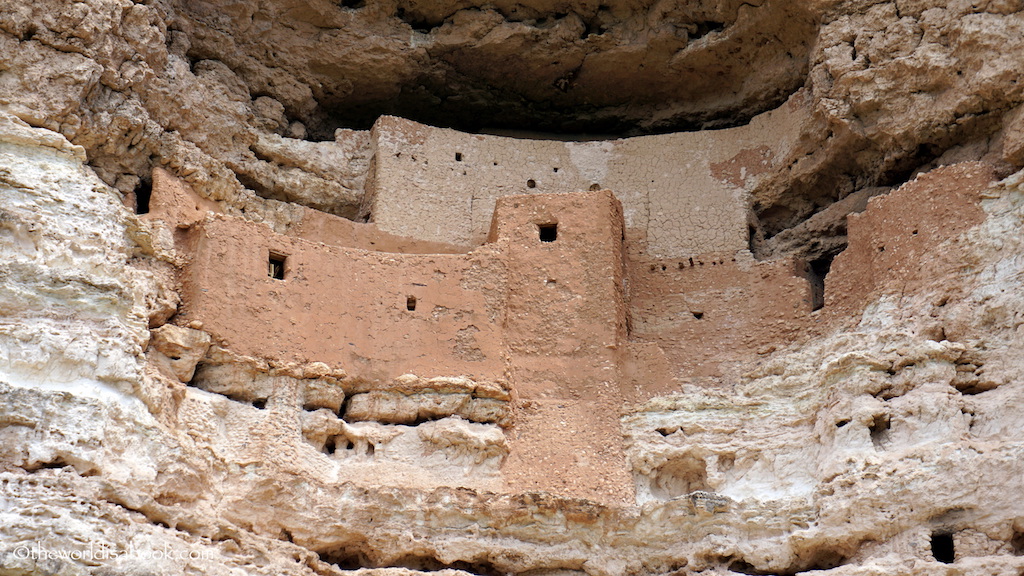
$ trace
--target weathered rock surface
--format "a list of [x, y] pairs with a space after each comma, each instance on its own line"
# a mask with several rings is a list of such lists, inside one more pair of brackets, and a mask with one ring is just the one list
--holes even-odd
[[[1019, 72], [1024, 51], [1024, 6], [1019, 1], [587, 2], [459, 2], [447, 6], [419, 0], [215, 2], [94, 0], [73, 3], [44, 0], [0, 4], [0, 574], [212, 573], [321, 574], [826, 574], [1020, 574], [1024, 569], [1024, 443], [1020, 415], [1024, 409], [1024, 238], [1024, 127]], [[342, 367], [241, 356], [181, 315], [182, 233], [212, 210], [301, 236], [323, 223], [304, 206], [350, 218], [364, 217], [379, 152], [365, 127], [382, 112], [463, 127], [627, 134], [738, 125], [795, 95], [802, 116], [777, 155], [745, 149], [720, 169], [749, 206], [750, 251], [769, 262], [707, 260], [707, 265], [773, 279], [790, 257], [806, 260], [823, 277], [830, 262], [867, 261], [871, 275], [818, 278], [826, 307], [804, 315], [806, 335], [780, 325], [751, 332], [741, 345], [686, 362], [689, 341], [664, 342], [665, 325], [686, 333], [721, 310], [691, 294], [657, 293], [641, 303], [621, 352], [634, 355], [618, 381], [599, 363], [562, 390], [541, 375], [568, 371], [545, 355], [504, 369], [531, 386], [520, 390], [458, 376], [354, 377]], [[624, 451], [623, 475], [563, 479], [563, 486], [613, 484], [636, 501], [602, 504], [569, 496], [571, 489], [519, 492], [509, 470], [523, 469], [522, 448], [548, 443], [546, 470], [595, 469]], [[139, 218], [155, 179], [180, 176], [197, 192], [186, 205], [154, 206], [150, 217]], [[607, 415], [621, 416], [621, 436], [588, 454], [558, 435], [608, 439]], [[983, 187], [982, 199], [936, 205], [951, 186], [968, 190], [993, 174], [1005, 180]], [[542, 340], [530, 326], [566, 328], [556, 317], [525, 321], [516, 337], [524, 350]], [[353, 229], [340, 235], [382, 260], [379, 232]], [[915, 211], [937, 216], [930, 229], [902, 230]], [[522, 299], [550, 289], [520, 274]], [[668, 374], [648, 400], [632, 389]], [[417, 240], [391, 237], [389, 246], [401, 253]], [[784, 344], [752, 341], [788, 329]], [[444, 179], [433, 179], [422, 190], [444, 195]], [[907, 237], [888, 245], [874, 242], [895, 230]], [[646, 286], [623, 277], [613, 290]], [[747, 298], [724, 290], [721, 303]]]

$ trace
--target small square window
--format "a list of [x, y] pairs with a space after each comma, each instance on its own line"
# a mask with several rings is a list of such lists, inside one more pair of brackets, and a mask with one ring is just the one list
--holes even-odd
[[416, 311], [417, 300], [415, 296], [408, 296], [406, 302], [406, 307], [408, 311]]
[[553, 223], [549, 224], [542, 224], [538, 225], [539, 231], [539, 239], [543, 242], [553, 242], [557, 240], [558, 227], [557, 223]]
[[280, 280], [284, 279], [286, 261], [287, 257], [285, 255], [273, 252], [269, 252], [268, 273], [269, 277]]

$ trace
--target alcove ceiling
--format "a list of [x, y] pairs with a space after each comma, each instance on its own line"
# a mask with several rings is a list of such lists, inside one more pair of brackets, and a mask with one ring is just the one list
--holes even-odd
[[426, 0], [231, 0], [180, 1], [176, 23], [189, 38], [188, 57], [194, 61], [214, 59], [224, 62], [241, 77], [254, 95], [269, 95], [283, 103], [290, 118], [302, 121], [313, 137], [330, 138], [336, 127], [366, 128], [381, 114], [399, 115], [433, 125], [472, 131], [499, 130], [628, 135], [735, 125], [778, 105], [803, 84], [818, 23], [810, 4], [770, 0], [586, 0], [460, 1], [443, 3]]

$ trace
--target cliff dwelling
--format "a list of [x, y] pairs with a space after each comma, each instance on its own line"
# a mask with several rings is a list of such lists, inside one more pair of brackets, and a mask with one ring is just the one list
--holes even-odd
[[1024, 380], [1020, 377], [1024, 346], [1024, 83], [1018, 82], [1024, 43], [1021, 2], [591, 2], [366, 0], [43, 1], [0, 5], [0, 451], [0, 574], [282, 574], [302, 576], [1024, 575]]
[[[488, 475], [473, 469], [458, 484], [500, 491], [538, 490], [614, 504], [673, 498], [709, 488], [701, 460], [633, 480], [618, 442], [620, 410], [687, 384], [713, 389], [727, 387], [741, 367], [768, 350], [792, 344], [844, 319], [875, 286], [860, 286], [876, 277], [884, 285], [923, 256], [912, 246], [961, 231], [957, 224], [940, 224], [946, 211], [956, 211], [967, 223], [977, 220], [977, 194], [992, 178], [983, 164], [936, 171], [934, 178], [955, 183], [928, 187], [931, 194], [943, 193], [943, 213], [920, 212], [894, 229], [917, 231], [908, 243], [879, 229], [877, 238], [860, 240], [874, 224], [852, 224], [852, 245], [829, 272], [822, 289], [810, 263], [793, 258], [758, 263], [750, 251], [746, 184], [765, 171], [772, 155], [762, 152], [775, 124], [792, 125], [795, 105], [759, 118], [747, 127], [696, 135], [652, 136], [596, 143], [538, 141], [465, 134], [386, 116], [370, 131], [371, 169], [364, 207], [374, 220], [366, 225], [302, 206], [283, 234], [207, 203], [186, 184], [162, 169], [155, 170], [146, 219], [167, 230], [181, 259], [181, 305], [174, 319], [184, 329], [198, 325], [226, 353], [279, 366], [318, 363], [329, 367], [346, 402], [336, 408], [307, 401], [303, 409], [331, 409], [302, 432], [322, 452], [334, 457], [338, 440], [325, 431], [363, 421], [414, 426], [451, 417], [490, 427], [507, 437], [472, 458], [489, 466]], [[208, 371], [226, 369], [200, 359], [192, 384], [207, 389]], [[891, 219], [920, 200], [911, 187], [892, 196], [910, 205], [886, 211]], [[459, 388], [458, 402], [439, 401], [434, 380]], [[389, 441], [367, 443], [375, 461], [389, 461]], [[408, 209], [411, 194], [417, 206], [433, 205], [428, 217]], [[700, 148], [702, 156], [683, 165], [679, 154]], [[860, 243], [890, 247], [888, 252], [858, 249]], [[625, 187], [624, 193], [601, 188], [601, 180]], [[432, 485], [430, 467], [414, 471]], [[701, 478], [667, 489], [694, 472]], [[399, 415], [387, 414], [395, 404], [405, 404]]]

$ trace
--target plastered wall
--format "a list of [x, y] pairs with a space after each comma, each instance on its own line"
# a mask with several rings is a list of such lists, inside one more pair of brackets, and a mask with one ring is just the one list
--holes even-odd
[[[505, 379], [508, 355], [566, 355], [576, 358], [602, 354], [624, 337], [624, 305], [622, 289], [621, 207], [609, 190], [568, 195], [538, 195], [507, 203], [495, 214], [494, 241], [466, 254], [426, 254], [387, 252], [327, 244], [309, 239], [312, 230], [327, 230], [326, 238], [333, 243], [344, 240], [330, 223], [319, 222], [320, 228], [302, 228], [304, 237], [275, 234], [266, 226], [218, 214], [187, 225], [180, 246], [190, 255], [183, 275], [184, 303], [179, 320], [201, 322], [204, 329], [236, 353], [285, 361], [320, 361], [343, 368], [356, 377], [386, 380], [409, 372], [425, 376], [458, 374], [481, 379]], [[557, 239], [541, 240], [539, 225], [557, 226]], [[374, 242], [394, 247], [393, 241], [378, 235]], [[353, 236], [364, 247], [368, 238]]]
[[[343, 368], [355, 377], [385, 380], [407, 373], [430, 375], [442, 372], [484, 379], [502, 378], [504, 370], [500, 324], [504, 311], [504, 288], [499, 259], [487, 247], [472, 255], [435, 255], [393, 254], [332, 246], [272, 233], [267, 227], [230, 217], [212, 216], [194, 226], [188, 240], [192, 257], [184, 278], [182, 320], [202, 322], [203, 329], [236, 353], [286, 362], [320, 361]], [[270, 276], [270, 259], [283, 260], [282, 279]]]
[[680, 257], [720, 251], [736, 251], [747, 247], [748, 193], [795, 143], [805, 107], [790, 104], [756, 118], [747, 125], [731, 129], [586, 142], [519, 139], [457, 132], [393, 117], [381, 117], [371, 131], [375, 154], [363, 210], [382, 230], [428, 240], [475, 246], [484, 241], [497, 198], [517, 194], [558, 193], [605, 188], [614, 190], [623, 206], [627, 237], [651, 257]]

